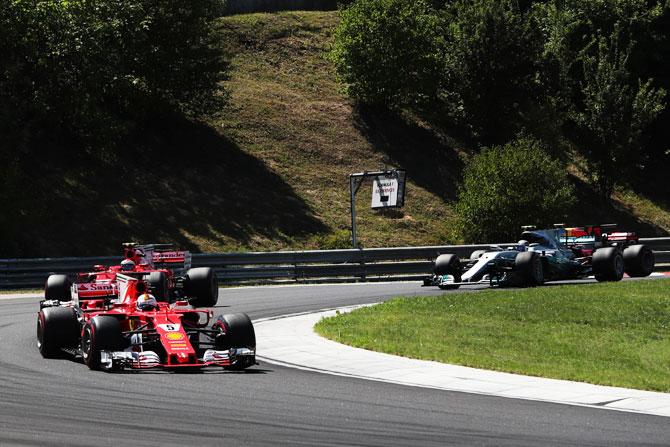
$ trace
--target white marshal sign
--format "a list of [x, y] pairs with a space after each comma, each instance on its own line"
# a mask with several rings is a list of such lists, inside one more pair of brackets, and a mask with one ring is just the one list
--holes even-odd
[[397, 177], [383, 176], [374, 177], [373, 183], [371, 208], [379, 208], [394, 207], [398, 206], [398, 199], [399, 183]]

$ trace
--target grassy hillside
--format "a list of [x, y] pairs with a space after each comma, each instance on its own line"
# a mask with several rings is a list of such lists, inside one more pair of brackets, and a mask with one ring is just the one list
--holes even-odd
[[[456, 195], [459, 176], [468, 154], [463, 145], [443, 135], [437, 135], [421, 123], [371, 110], [358, 110], [340, 90], [332, 65], [326, 57], [338, 19], [338, 12], [291, 12], [275, 14], [239, 15], [220, 19], [217, 26], [223, 51], [229, 54], [232, 68], [228, 82], [229, 104], [209, 125], [195, 124], [177, 117], [157, 116], [142, 131], [129, 137], [124, 151], [112, 156], [91, 151], [86, 155], [63, 159], [46, 150], [18, 164], [15, 174], [20, 188], [11, 195], [12, 235], [3, 241], [7, 252], [0, 257], [116, 254], [122, 241], [172, 242], [195, 251], [216, 251], [302, 249], [347, 247], [350, 226], [348, 174], [387, 166], [404, 168], [409, 172], [405, 208], [399, 211], [370, 211], [370, 184], [361, 188], [357, 200], [359, 239], [364, 247], [442, 244], [457, 241], [451, 204]], [[588, 188], [575, 177], [581, 199], [570, 220], [613, 221], [636, 227], [643, 235], [666, 234], [670, 231], [670, 200], [666, 193], [651, 198], [631, 192], [618, 192], [616, 207], [596, 205]]]

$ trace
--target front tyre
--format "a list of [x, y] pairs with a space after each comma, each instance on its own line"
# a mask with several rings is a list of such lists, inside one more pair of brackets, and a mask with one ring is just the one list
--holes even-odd
[[[460, 283], [462, 278], [462, 266], [459, 257], [454, 254], [444, 254], [437, 257], [434, 267], [434, 271], [435, 275], [440, 276], [449, 275], [453, 277], [455, 283]], [[438, 284], [438, 288], [445, 290], [455, 289], [459, 288], [460, 284]]]
[[71, 289], [72, 283], [66, 275], [58, 274], [48, 276], [45, 286], [45, 299], [48, 300], [71, 301]]
[[201, 267], [189, 269], [186, 275], [186, 293], [190, 298], [190, 303], [195, 307], [212, 307], [216, 305], [218, 301], [218, 281], [216, 275], [212, 269], [208, 267]]
[[624, 270], [624, 259], [620, 250], [615, 247], [605, 247], [595, 251], [592, 258], [592, 269], [596, 280], [600, 282], [607, 281], [619, 281], [623, 278]]
[[[220, 315], [213, 325], [213, 329], [217, 330], [220, 332], [215, 341], [216, 348], [222, 350], [245, 348], [255, 351], [256, 347], [256, 340], [254, 327], [248, 315], [244, 313]], [[231, 370], [242, 370], [255, 364], [255, 357], [245, 356], [238, 359], [232, 364], [225, 368]]]
[[81, 342], [81, 348], [84, 361], [89, 368], [93, 370], [97, 370], [101, 369], [101, 351], [105, 350], [110, 351], [118, 351], [123, 349], [123, 340], [121, 328], [119, 321], [115, 317], [107, 316], [96, 316], [86, 323], [83, 330]]
[[532, 287], [542, 285], [544, 282], [544, 267], [541, 258], [537, 252], [533, 252], [527, 251], [516, 254], [514, 270], [519, 280], [521, 287]]
[[168, 280], [167, 276], [164, 272], [158, 271], [149, 273], [147, 280], [152, 293], [155, 297], [157, 301], [164, 302], [169, 302], [169, 293]]

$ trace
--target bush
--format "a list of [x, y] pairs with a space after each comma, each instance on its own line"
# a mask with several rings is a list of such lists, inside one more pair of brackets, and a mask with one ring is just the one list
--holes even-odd
[[334, 62], [339, 76], [346, 85], [350, 96], [365, 103], [393, 107], [402, 106], [419, 102], [434, 94], [439, 76], [439, 48], [437, 44], [439, 32], [439, 23], [436, 12], [430, 4], [423, 0], [359, 0], [341, 12], [341, 22], [337, 30], [331, 57]]
[[458, 0], [446, 4], [444, 17], [449, 26], [445, 25], [444, 78], [442, 83], [443, 87], [457, 96], [462, 104], [464, 120], [477, 140], [485, 145], [506, 143], [524, 127], [533, 126], [538, 110], [544, 104], [543, 93], [538, 74], [541, 68], [539, 62], [542, 51], [542, 37], [530, 11], [521, 8], [516, 0]]
[[461, 231], [466, 242], [478, 243], [497, 242], [509, 242], [517, 239], [522, 225], [546, 226], [561, 221], [574, 201], [574, 192], [564, 168], [559, 162], [551, 158], [537, 140], [522, 137], [504, 146], [487, 149], [474, 157], [464, 170], [464, 179], [456, 207], [461, 223]]

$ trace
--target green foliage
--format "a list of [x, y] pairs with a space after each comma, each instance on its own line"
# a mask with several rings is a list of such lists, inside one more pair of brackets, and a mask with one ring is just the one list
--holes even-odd
[[582, 87], [583, 103], [572, 115], [583, 150], [587, 157], [591, 182], [596, 186], [603, 197], [609, 198], [615, 186], [631, 178], [635, 168], [643, 164], [646, 160], [644, 148], [646, 129], [664, 109], [665, 90], [651, 87], [651, 79], [631, 86], [630, 74], [627, 67], [630, 54], [630, 47], [624, 50], [619, 49], [616, 34], [610, 39], [601, 38], [597, 40], [598, 51], [596, 55], [584, 57], [584, 82]]
[[504, 146], [487, 149], [474, 157], [466, 167], [464, 173], [464, 180], [456, 208], [462, 223], [462, 232], [466, 242], [479, 242], [512, 241], [517, 238], [522, 225], [546, 226], [563, 219], [565, 213], [573, 203], [573, 187], [569, 182], [564, 167], [558, 162], [550, 157], [537, 141], [525, 136]]
[[348, 84], [351, 95], [358, 100], [402, 108], [426, 118], [441, 130], [463, 127], [474, 148], [505, 143], [522, 131], [551, 143], [557, 156], [566, 159], [565, 148], [574, 145], [588, 159], [590, 183], [608, 198], [614, 186], [635, 178], [651, 161], [667, 161], [667, 138], [651, 138], [656, 134], [670, 136], [670, 131], [656, 122], [670, 114], [665, 111], [664, 90], [670, 89], [670, 78], [662, 68], [670, 52], [670, 3], [659, 0], [601, 0], [584, 2], [580, 0], [453, 0], [442, 4], [396, 0], [358, 0], [343, 12], [343, 22], [337, 34], [333, 54], [339, 75]]
[[335, 232], [316, 237], [315, 240], [318, 250], [323, 250], [348, 249], [352, 248], [351, 237], [351, 232], [348, 230], [336, 230]]
[[347, 86], [349, 94], [362, 102], [393, 107], [417, 104], [434, 94], [439, 77], [439, 63], [441, 59], [439, 52], [439, 23], [434, 9], [425, 0], [359, 0], [343, 11], [331, 55], [341, 79]]
[[540, 105], [540, 84], [537, 76], [542, 48], [541, 36], [530, 12], [521, 10], [516, 0], [459, 0], [448, 4], [444, 13], [446, 35], [445, 39], [446, 47], [444, 53], [444, 86], [448, 91], [456, 94], [463, 109], [463, 118], [480, 144], [488, 145], [508, 142], [520, 129], [532, 124], [535, 117], [529, 115], [535, 105]]
[[2, 2], [0, 9], [0, 53], [4, 55], [0, 63], [0, 127], [7, 146], [20, 149], [60, 140], [67, 146], [76, 145], [76, 140], [96, 141], [98, 145], [125, 132], [148, 113], [167, 108], [175, 108], [192, 115], [202, 112], [205, 104], [213, 98], [225, 66], [211, 47], [209, 21], [219, 13], [219, 0], [197, 0], [186, 3], [175, 0], [42, 0], [15, 0]]

